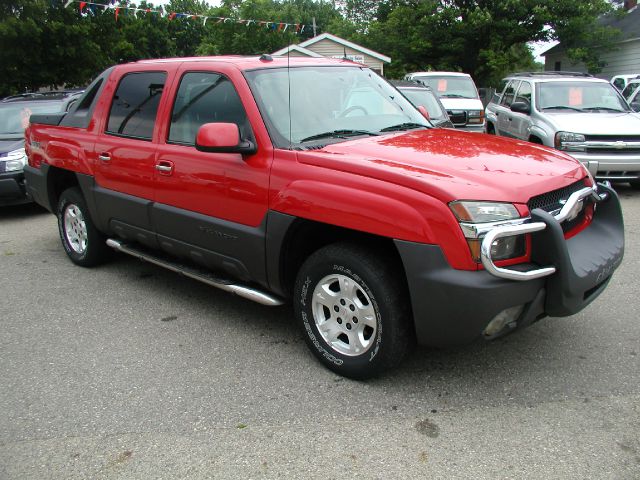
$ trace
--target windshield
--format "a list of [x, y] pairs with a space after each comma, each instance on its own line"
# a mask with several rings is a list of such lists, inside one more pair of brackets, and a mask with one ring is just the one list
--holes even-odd
[[12, 103], [0, 104], [0, 136], [9, 137], [18, 137], [22, 136], [29, 122], [29, 118], [31, 114], [43, 114], [56, 113], [62, 111], [62, 102], [21, 102], [19, 103]]
[[478, 99], [478, 94], [475, 85], [470, 77], [464, 76], [420, 76], [413, 79], [430, 87], [440, 98], [463, 98]]
[[359, 135], [376, 135], [388, 131], [396, 131], [429, 126], [428, 122], [398, 91], [369, 69], [361, 67], [315, 67], [306, 67], [266, 69], [247, 72], [247, 78], [273, 141], [279, 148], [304, 147], [308, 142], [322, 140], [324, 144], [344, 141]]
[[431, 119], [436, 120], [444, 118], [445, 114], [433, 93], [425, 88], [401, 88], [400, 90], [409, 100], [414, 106], [424, 106], [429, 114]]
[[564, 81], [560, 82], [541, 82], [536, 86], [537, 94], [536, 107], [540, 111], [570, 112], [574, 111], [585, 112], [627, 112], [629, 108], [617, 90], [610, 83], [606, 82]]

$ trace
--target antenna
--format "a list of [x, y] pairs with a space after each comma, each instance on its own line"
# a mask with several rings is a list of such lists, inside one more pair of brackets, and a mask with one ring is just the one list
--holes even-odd
[[287, 50], [287, 68], [288, 90], [288, 98], [289, 120], [289, 150], [292, 150], [292, 122], [291, 99], [291, 90], [290, 67], [290, 60], [291, 40], [289, 43]]

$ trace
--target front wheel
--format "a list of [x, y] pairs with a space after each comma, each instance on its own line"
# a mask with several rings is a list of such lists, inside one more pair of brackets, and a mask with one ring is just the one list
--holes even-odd
[[66, 190], [60, 196], [57, 209], [57, 215], [60, 238], [65, 251], [69, 257], [75, 264], [86, 267], [94, 266], [103, 262], [109, 258], [111, 250], [105, 243], [106, 237], [98, 231], [92, 221], [83, 196], [78, 188], [74, 187]]
[[375, 251], [349, 244], [335, 244], [323, 248], [311, 255], [302, 266], [297, 277], [294, 293], [294, 310], [310, 349], [323, 364], [337, 373], [351, 378], [362, 379], [374, 376], [400, 363], [410, 350], [413, 343], [410, 303], [400, 264]]

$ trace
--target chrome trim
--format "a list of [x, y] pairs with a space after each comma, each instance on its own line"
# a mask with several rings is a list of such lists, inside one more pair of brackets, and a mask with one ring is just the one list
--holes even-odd
[[497, 277], [513, 280], [524, 281], [535, 279], [550, 275], [556, 271], [555, 267], [546, 267], [524, 272], [497, 267], [491, 257], [491, 248], [493, 243], [499, 238], [509, 236], [520, 235], [543, 230], [546, 228], [546, 224], [541, 222], [537, 222], [514, 226], [508, 226], [498, 227], [486, 234], [482, 242], [480, 256], [483, 265], [488, 272]]
[[181, 266], [145, 253], [140, 251], [114, 239], [107, 239], [106, 243], [109, 247], [137, 258], [162, 267], [188, 277], [202, 282], [225, 291], [230, 292], [242, 297], [267, 306], [278, 306], [284, 304], [284, 301], [277, 297], [250, 287], [228, 283], [225, 280], [217, 279], [212, 276], [208, 276], [206, 273], [202, 274], [194, 270], [188, 269]]
[[529, 217], [524, 217], [511, 220], [473, 224], [474, 223], [461, 222], [459, 223], [464, 235], [468, 239], [476, 239], [485, 235], [489, 232], [498, 227], [507, 226], [520, 225], [532, 219]]
[[[537, 222], [533, 223], [523, 223], [519, 225], [506, 225], [496, 226], [485, 234], [481, 244], [480, 255], [482, 264], [487, 271], [496, 277], [519, 281], [525, 281], [547, 276], [555, 273], [556, 268], [552, 266], [545, 267], [528, 271], [522, 272], [496, 266], [491, 256], [491, 247], [496, 240], [503, 237], [527, 234], [543, 230], [546, 228], [546, 224], [542, 222]], [[597, 203], [605, 200], [609, 197], [606, 192], [599, 194], [597, 191], [597, 184], [592, 187], [586, 187], [570, 195], [565, 204], [554, 217], [559, 224], [575, 215], [575, 209], [579, 203], [588, 198], [592, 198]]]

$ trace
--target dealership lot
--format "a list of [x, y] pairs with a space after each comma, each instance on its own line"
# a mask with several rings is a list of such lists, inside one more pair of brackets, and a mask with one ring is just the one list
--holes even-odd
[[640, 193], [620, 185], [627, 235], [626, 256], [608, 289], [587, 310], [567, 319], [547, 319], [513, 336], [456, 350], [419, 350], [398, 369], [370, 382], [356, 382], [336, 376], [321, 366], [307, 350], [289, 307], [270, 308], [257, 305], [128, 257], [119, 256], [110, 264], [90, 270], [73, 266], [60, 246], [55, 217], [32, 205], [0, 209], [0, 270], [2, 274], [2, 299], [0, 303], [0, 478], [553, 478], [640, 479], [640, 308], [637, 273], [640, 269]]

